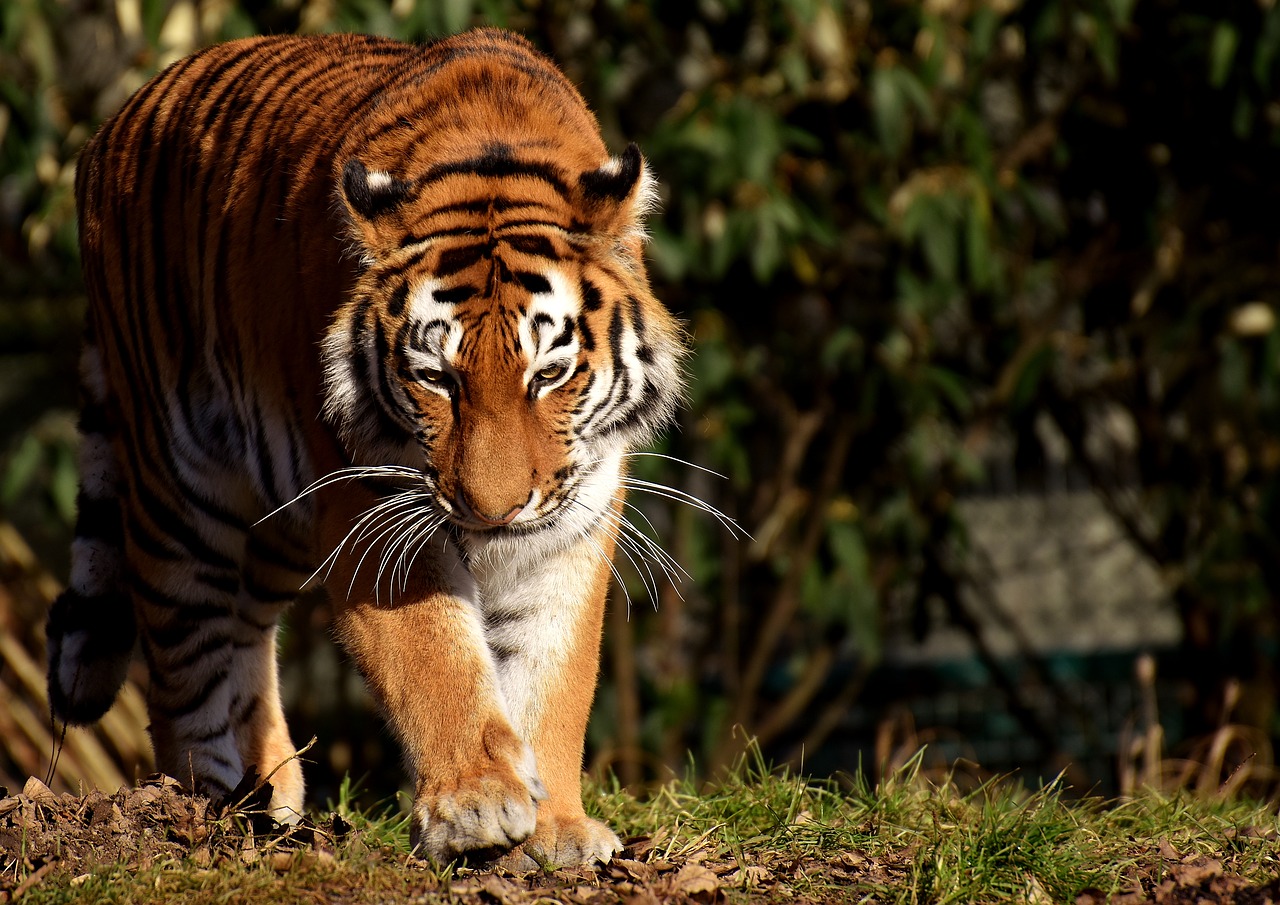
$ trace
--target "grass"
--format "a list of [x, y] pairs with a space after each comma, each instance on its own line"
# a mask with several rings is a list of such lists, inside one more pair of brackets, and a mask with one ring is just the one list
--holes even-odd
[[915, 762], [875, 787], [860, 779], [820, 782], [769, 772], [757, 761], [749, 760], [709, 788], [678, 780], [657, 788], [643, 801], [615, 785], [592, 786], [587, 795], [593, 811], [632, 841], [623, 859], [599, 875], [574, 870], [524, 878], [425, 868], [409, 856], [406, 817], [395, 807], [365, 810], [352, 806], [349, 786], [333, 809], [354, 829], [332, 848], [265, 852], [209, 865], [184, 856], [141, 868], [107, 865], [74, 879], [53, 869], [25, 892], [22, 903], [127, 903], [408, 902], [619, 902], [647, 892], [659, 901], [728, 901], [963, 902], [1072, 902], [1083, 893], [1101, 900], [1136, 890], [1151, 895], [1185, 864], [1210, 864], [1209, 874], [1226, 875], [1239, 884], [1268, 882], [1280, 873], [1279, 827], [1274, 804], [1244, 800], [1218, 801], [1148, 792], [1121, 802], [1070, 800], [1058, 786], [1030, 793], [1010, 781], [996, 781], [964, 794], [948, 781], [927, 782]]

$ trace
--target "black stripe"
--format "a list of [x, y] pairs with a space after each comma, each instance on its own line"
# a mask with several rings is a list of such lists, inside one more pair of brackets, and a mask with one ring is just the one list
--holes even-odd
[[542, 257], [558, 261], [562, 257], [557, 251], [551, 240], [544, 236], [534, 235], [519, 235], [508, 237], [504, 236], [502, 240], [516, 250], [526, 254]]
[[109, 541], [118, 546], [123, 536], [123, 523], [119, 498], [114, 496], [102, 498], [91, 497], [82, 490], [77, 499], [77, 516], [75, 526], [75, 536], [79, 538]]
[[487, 154], [479, 157], [435, 165], [417, 180], [415, 187], [420, 190], [453, 175], [474, 175], [487, 178], [503, 179], [515, 177], [526, 177], [545, 183], [562, 196], [568, 197], [569, 190], [559, 170], [546, 163], [520, 161], [507, 155]]
[[267, 541], [262, 535], [255, 533], [250, 536], [246, 549], [246, 559], [251, 562], [263, 564], [298, 574], [308, 574], [314, 567], [305, 556], [303, 550], [287, 551], [271, 545]]
[[389, 416], [393, 418], [402, 418], [408, 423], [412, 422], [414, 413], [406, 411], [398, 404], [392, 388], [387, 365], [391, 355], [391, 347], [382, 323], [375, 320], [374, 331], [376, 354], [376, 377], [374, 386], [377, 398]]
[[584, 312], [593, 312], [599, 310], [603, 303], [601, 290], [586, 278], [581, 281], [581, 292]]
[[88, 401], [87, 392], [82, 395], [82, 400], [78, 423], [78, 429], [82, 436], [100, 435], [109, 436], [114, 432], [106, 405]]
[[244, 583], [245, 593], [256, 603], [276, 605], [292, 601], [299, 595], [299, 587], [294, 587], [281, 589], [268, 587], [263, 583], [257, 581], [251, 576], [246, 576]]
[[606, 429], [609, 433], [634, 428], [653, 421], [661, 409], [664, 403], [662, 395], [650, 381], [646, 380], [640, 392], [631, 401], [631, 406], [620, 418], [616, 418]]
[[[149, 704], [157, 707], [168, 716], [173, 717], [186, 715], [200, 709], [217, 688], [223, 684], [229, 676], [229, 668], [225, 666], [214, 671], [194, 693], [183, 696], [184, 689], [170, 688], [172, 694], [169, 701], [151, 700]], [[175, 677], [170, 674], [170, 679]]]
[[543, 275], [530, 272], [519, 271], [514, 274], [517, 281], [529, 292], [535, 294], [546, 294], [551, 292], [552, 288], [550, 282]]
[[243, 725], [247, 723], [260, 706], [261, 697], [255, 694], [245, 704], [241, 705], [238, 710], [234, 707], [231, 709], [235, 712], [232, 717], [236, 725]]
[[398, 284], [391, 294], [387, 304], [387, 310], [390, 316], [399, 318], [403, 313], [406, 305], [409, 289], [408, 281], [405, 281]]
[[515, 200], [502, 196], [496, 196], [492, 198], [482, 198], [450, 203], [433, 208], [422, 215], [421, 219], [425, 221], [435, 216], [456, 213], [500, 213], [524, 207], [542, 207], [542, 203], [535, 201]]
[[571, 344], [574, 334], [574, 323], [571, 319], [566, 318], [563, 329], [552, 341], [549, 349], [555, 349]]
[[217, 573], [201, 569], [195, 572], [194, 577], [195, 582], [208, 588], [214, 592], [233, 597], [237, 595], [242, 587], [238, 572]]
[[502, 238], [501, 233], [508, 230], [533, 228], [549, 228], [570, 233], [572, 228], [559, 221], [542, 218], [530, 218], [525, 219], [505, 221], [498, 226], [499, 238]]
[[488, 234], [487, 230], [479, 227], [471, 226], [461, 226], [437, 230], [423, 234], [412, 233], [407, 235], [400, 241], [400, 247], [405, 248], [413, 245], [426, 243], [437, 239], [461, 236], [482, 237]]
[[588, 321], [585, 315], [579, 315], [576, 321], [576, 325], [580, 338], [581, 346], [583, 350], [589, 352], [594, 350], [595, 346], [595, 341], [593, 333], [589, 326]]
[[475, 286], [463, 284], [451, 288], [437, 291], [432, 294], [433, 300], [445, 304], [456, 304], [465, 302], [474, 297], [479, 291]]
[[[207, 543], [192, 526], [164, 500], [154, 493], [144, 480], [138, 480], [132, 489], [134, 498], [140, 509], [163, 536], [175, 542], [196, 558], [214, 567], [235, 570], [238, 564], [231, 558]], [[141, 525], [130, 523], [130, 539]], [[177, 558], [172, 552], [165, 559]]]
[[436, 277], [443, 279], [465, 270], [480, 261], [491, 249], [488, 245], [480, 244], [473, 244], [447, 250], [441, 254], [433, 272]]
[[[155, 648], [166, 653], [182, 646], [209, 628], [207, 620], [196, 621], [187, 618], [190, 614], [185, 611], [179, 611], [177, 616], [166, 625], [147, 624], [144, 629], [144, 634], [148, 642]], [[225, 633], [225, 626], [218, 626], [223, 631], [209, 632], [192, 649], [181, 652], [182, 667], [190, 667], [200, 660], [215, 654], [226, 651], [230, 648], [230, 639]]]

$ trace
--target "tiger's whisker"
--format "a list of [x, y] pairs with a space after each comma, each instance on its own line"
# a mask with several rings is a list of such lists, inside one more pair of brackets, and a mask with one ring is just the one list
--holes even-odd
[[[403, 513], [389, 530], [390, 535], [382, 545], [382, 551], [374, 578], [375, 592], [375, 602], [377, 602], [388, 563], [395, 557], [397, 562], [403, 550], [403, 545], [416, 529], [420, 512], [410, 510]], [[389, 605], [393, 604], [396, 581], [394, 566], [388, 583]]]
[[[421, 531], [424, 513], [427, 521], [431, 521], [432, 510], [426, 507], [410, 512], [404, 522], [405, 526], [402, 531], [385, 544], [382, 558], [379, 564], [377, 581], [380, 587], [382, 575], [394, 554], [396, 561], [392, 568], [389, 580], [390, 593], [394, 594], [397, 572], [403, 562], [411, 541]], [[407, 587], [407, 574], [403, 580]], [[405, 585], [400, 590], [405, 591]]]
[[290, 500], [277, 507], [253, 523], [254, 528], [313, 493], [333, 484], [358, 479], [362, 477], [385, 477], [389, 476], [406, 477], [421, 477], [421, 473], [413, 469], [401, 466], [354, 466], [338, 469], [315, 480], [296, 496]]
[[[349, 596], [354, 590], [354, 586], [358, 575], [365, 561], [375, 548], [381, 546], [379, 542], [389, 534], [395, 531], [402, 524], [404, 519], [408, 517], [408, 512], [392, 515], [387, 515], [380, 521], [376, 530], [376, 536], [371, 537], [365, 546], [364, 552], [360, 556], [353, 571], [348, 590]], [[374, 577], [374, 590], [375, 604], [380, 604], [380, 588], [377, 573]]]
[[[615, 543], [615, 549], [620, 550], [627, 558], [640, 578], [646, 592], [652, 600], [656, 601], [658, 594], [657, 581], [645, 556], [628, 543], [630, 539], [623, 535], [620, 528], [616, 522], [601, 522], [603, 526]], [[641, 561], [637, 563], [636, 557], [631, 554], [633, 550]]]
[[[348, 590], [348, 595], [353, 594], [356, 578], [365, 561], [382, 539], [400, 528], [405, 520], [412, 517], [412, 510], [402, 507], [401, 511], [385, 513], [377, 527], [369, 530], [377, 532], [375, 536], [370, 537], [366, 545], [364, 553], [360, 557], [352, 573], [351, 581]], [[375, 574], [375, 603], [379, 603], [380, 587]]]
[[[656, 557], [664, 561], [666, 565], [678, 571], [684, 580], [692, 581], [694, 577], [681, 566], [677, 560], [646, 533], [624, 516], [620, 516], [624, 526], [630, 530], [638, 540], [646, 545]], [[627, 501], [624, 501], [624, 506], [636, 512], [644, 521], [653, 533], [658, 534], [657, 530], [642, 509]]]
[[[397, 514], [405, 510], [414, 508], [423, 499], [429, 499], [426, 495], [418, 491], [405, 491], [387, 498], [381, 501], [366, 511], [371, 512], [379, 512], [385, 515]], [[370, 529], [366, 529], [352, 540], [357, 543], [363, 540]]]
[[667, 454], [648, 451], [636, 451], [623, 454], [623, 458], [644, 457], [658, 458], [674, 462], [723, 480], [729, 480], [726, 476], [708, 468], [678, 457]]
[[431, 538], [448, 519], [447, 514], [439, 514], [424, 527], [422, 540], [417, 543], [414, 552], [403, 572], [403, 581], [407, 587], [407, 577], [418, 557]]
[[654, 482], [628, 477], [623, 480], [623, 485], [629, 489], [657, 496], [687, 505], [712, 516], [735, 537], [754, 538], [733, 519], [702, 499], [684, 491]]
[[363, 530], [381, 515], [389, 501], [381, 500], [361, 514], [356, 520], [350, 529], [334, 549], [320, 564], [302, 585], [304, 587], [312, 581], [324, 570], [326, 582], [329, 578], [342, 551], [349, 541], [358, 533], [363, 537]]
[[[616, 546], [631, 563], [655, 606], [658, 598], [657, 578], [650, 567], [651, 557], [646, 555], [645, 551], [636, 544], [633, 539], [625, 534], [621, 522], [626, 522], [622, 517], [610, 512], [599, 523], [614, 541]], [[614, 569], [614, 576], [628, 598], [628, 608], [630, 608], [630, 599], [629, 594], [618, 572]], [[585, 505], [575, 499], [568, 502], [586, 509]], [[659, 563], [669, 578], [671, 574]], [[597, 547], [603, 555], [603, 549], [597, 544]]]
[[580, 534], [595, 547], [599, 555], [608, 567], [618, 585], [623, 592], [627, 607], [628, 619], [630, 614], [631, 606], [631, 599], [628, 591], [610, 557], [606, 555], [603, 549], [597, 541], [591, 536], [589, 528], [582, 528]]

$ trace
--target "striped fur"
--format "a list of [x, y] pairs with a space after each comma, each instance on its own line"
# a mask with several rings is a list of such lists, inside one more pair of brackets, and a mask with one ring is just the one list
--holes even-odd
[[416, 782], [414, 835], [421, 852], [442, 861], [474, 851], [566, 864], [608, 859], [618, 839], [582, 812], [579, 783], [584, 731], [596, 680], [602, 616], [623, 492], [623, 456], [667, 425], [681, 391], [679, 327], [649, 291], [640, 249], [653, 184], [635, 146], [611, 159], [580, 96], [552, 64], [515, 35], [485, 29], [421, 48], [362, 36], [256, 38], [218, 46], [176, 63], [139, 91], [84, 149], [77, 178], [82, 254], [91, 310], [83, 357], [82, 486], [71, 585], [49, 614], [50, 694], [56, 714], [78, 724], [98, 719], [118, 692], [137, 636], [149, 670], [151, 731], [159, 768], [216, 794], [233, 789], [247, 768], [273, 775], [273, 806], [284, 818], [302, 808], [302, 778], [284, 720], [276, 678], [277, 618], [314, 571], [327, 578], [341, 636], [401, 739]]

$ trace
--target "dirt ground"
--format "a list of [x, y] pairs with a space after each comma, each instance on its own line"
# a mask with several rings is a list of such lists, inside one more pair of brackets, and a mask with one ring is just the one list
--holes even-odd
[[[787, 900], [795, 903], [858, 900], [911, 883], [913, 853], [906, 849], [891, 857], [870, 858], [852, 850], [816, 859], [774, 858], [764, 852], [717, 859], [714, 846], [689, 849], [678, 859], [661, 853], [660, 839], [633, 839], [620, 857], [601, 870], [558, 871], [518, 875], [462, 869], [440, 874], [391, 847], [380, 846], [337, 814], [282, 831], [254, 812], [256, 796], [248, 783], [239, 810], [214, 807], [207, 799], [189, 794], [171, 777], [156, 776], [113, 794], [57, 795], [33, 777], [17, 795], [0, 788], [0, 903], [15, 902], [42, 885], [72, 890], [104, 871], [144, 872], [168, 864], [206, 877], [231, 865], [251, 865], [310, 884], [308, 899], [336, 903], [407, 899], [512, 905], [556, 901], [596, 905], [607, 902], [666, 903]], [[1220, 862], [1202, 856], [1184, 857], [1167, 843], [1135, 840], [1133, 886], [1115, 895], [1084, 889], [1075, 905], [1172, 905], [1210, 903], [1280, 903], [1280, 878], [1259, 887], [1225, 871]], [[380, 875], [379, 866], [396, 876], [395, 894], [385, 899], [369, 878]], [[360, 871], [338, 870], [344, 860], [359, 864]], [[1043, 891], [1028, 901], [1050, 901]], [[820, 874], [823, 883], [801, 882]]]

